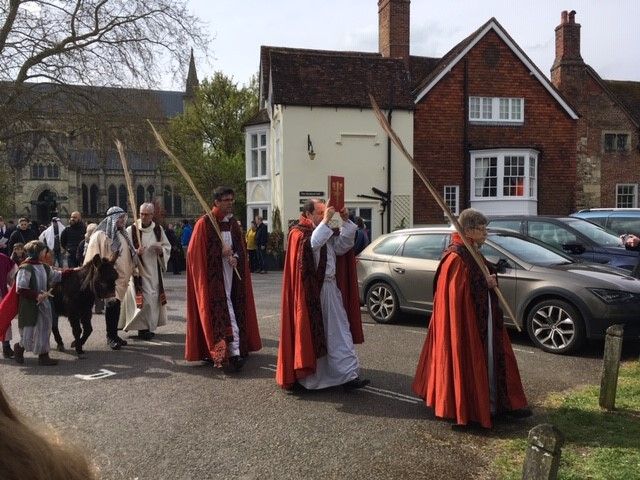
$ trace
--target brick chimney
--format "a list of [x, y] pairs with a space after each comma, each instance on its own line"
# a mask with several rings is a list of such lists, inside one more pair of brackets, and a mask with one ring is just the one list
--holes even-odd
[[584, 68], [584, 62], [580, 54], [580, 24], [575, 23], [575, 16], [576, 12], [573, 9], [571, 12], [561, 11], [561, 24], [555, 28], [555, 59], [551, 69], [551, 78], [554, 85], [561, 90], [563, 90], [567, 82], [571, 83], [572, 77], [576, 77]]
[[378, 0], [379, 16], [379, 52], [383, 57], [398, 58], [403, 58], [408, 65], [410, 53], [410, 0]]

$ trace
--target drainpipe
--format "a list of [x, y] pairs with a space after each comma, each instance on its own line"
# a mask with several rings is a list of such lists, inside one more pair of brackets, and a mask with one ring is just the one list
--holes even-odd
[[[387, 142], [387, 186], [386, 190], [387, 194], [387, 233], [391, 232], [391, 143], [392, 143], [390, 138], [388, 135]], [[392, 107], [390, 104], [387, 119], [390, 126], [392, 122]]]

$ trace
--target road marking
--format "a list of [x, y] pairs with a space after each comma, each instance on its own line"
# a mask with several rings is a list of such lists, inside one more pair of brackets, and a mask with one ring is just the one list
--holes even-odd
[[156, 342], [147, 340], [146, 343], [159, 346], [172, 345], [175, 343], [164, 341]]
[[277, 314], [265, 315], [260, 317], [260, 318], [265, 319], [270, 318], [279, 317], [279, 316], [278, 312]]
[[533, 351], [522, 349], [520, 349], [512, 347], [514, 351], [522, 352], [524, 353], [535, 354], [536, 352], [537, 351]]
[[[412, 404], [417, 404], [421, 403], [421, 400], [413, 397], [409, 397], [405, 395], [399, 394], [394, 392], [390, 392], [390, 394], [382, 393], [387, 391], [381, 389], [376, 389], [373, 387], [367, 386], [361, 389], [361, 390], [375, 395], [400, 401]], [[378, 390], [383, 390], [379, 392]]]
[[421, 331], [413, 330], [409, 329], [405, 329], [405, 331], [412, 333], [420, 334], [423, 335], [427, 334], [427, 330]]
[[389, 395], [391, 395], [404, 398], [412, 401], [413, 402], [420, 403], [421, 399], [417, 397], [407, 395], [396, 392], [383, 389], [371, 386], [366, 386], [368, 387], [364, 387], [364, 389], [369, 390], [371, 390]]
[[97, 373], [89, 375], [77, 374], [73, 376], [82, 380], [93, 380], [106, 378], [110, 376], [116, 375], [116, 372], [111, 371], [106, 369], [99, 369], [101, 370]]

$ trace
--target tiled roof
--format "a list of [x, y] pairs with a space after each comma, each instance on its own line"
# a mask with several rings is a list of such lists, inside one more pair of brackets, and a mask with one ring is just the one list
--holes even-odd
[[270, 123], [268, 112], [266, 108], [259, 110], [253, 117], [251, 117], [248, 121], [244, 123], [243, 127], [255, 125], [259, 125], [263, 124]]
[[604, 84], [617, 98], [624, 106], [635, 121], [636, 123], [640, 125], [640, 82], [630, 81], [602, 80]]
[[410, 73], [402, 60], [386, 58], [377, 53], [309, 50], [273, 47], [261, 47], [261, 95], [264, 100], [269, 93], [269, 73], [272, 87], [272, 99], [273, 104], [366, 108], [370, 107], [368, 92], [373, 94], [382, 108], [388, 108], [391, 102], [394, 108], [413, 109], [411, 90]]
[[[130, 116], [132, 112], [153, 118], [170, 118], [182, 113], [184, 92], [135, 89], [131, 88], [99, 87], [79, 85], [65, 85], [50, 83], [24, 84], [25, 93], [20, 96], [15, 108], [48, 114], [59, 114], [85, 113], [92, 111], [108, 116]], [[14, 89], [14, 84], [10, 82], [0, 82], [0, 96], [8, 97]]]

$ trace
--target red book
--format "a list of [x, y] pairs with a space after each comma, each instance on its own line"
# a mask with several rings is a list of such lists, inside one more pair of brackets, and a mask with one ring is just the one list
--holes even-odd
[[328, 206], [333, 206], [336, 212], [340, 212], [344, 206], [344, 177], [338, 176], [328, 176], [328, 189], [329, 195]]

